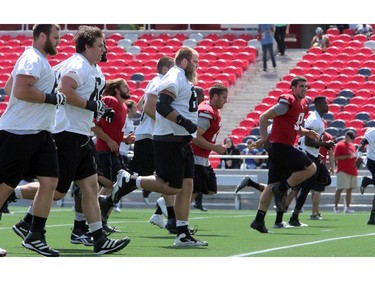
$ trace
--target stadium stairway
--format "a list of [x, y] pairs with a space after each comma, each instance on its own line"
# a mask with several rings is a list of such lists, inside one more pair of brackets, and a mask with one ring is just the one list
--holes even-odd
[[254, 64], [250, 65], [247, 71], [243, 74], [241, 78], [237, 80], [234, 86], [230, 88], [230, 92], [228, 98], [228, 102], [221, 111], [222, 119], [222, 124], [221, 131], [217, 139], [217, 143], [222, 143], [225, 138], [230, 135], [232, 130], [237, 126], [242, 119], [246, 117], [246, 114], [253, 110], [256, 105], [260, 103], [262, 98], [268, 95], [268, 92], [275, 87], [277, 82], [278, 82], [287, 74], [291, 68], [295, 67], [296, 63], [301, 60], [303, 55], [307, 53], [307, 49], [288, 49], [285, 56], [276, 56], [277, 70], [273, 69], [270, 60], [268, 62], [268, 71], [263, 73], [262, 60], [261, 56], [258, 56]]

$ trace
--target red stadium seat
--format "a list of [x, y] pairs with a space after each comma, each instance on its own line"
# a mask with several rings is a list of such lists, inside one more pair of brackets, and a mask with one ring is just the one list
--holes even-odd
[[215, 47], [216, 46], [227, 47], [231, 45], [231, 43], [228, 39], [223, 38], [213, 41]]
[[276, 83], [276, 88], [279, 89], [290, 89], [290, 82], [286, 81], [280, 81]]
[[366, 89], [359, 89], [355, 92], [356, 96], [362, 97], [366, 99], [372, 97], [373, 95], [370, 90]]
[[348, 104], [344, 106], [343, 106], [342, 110], [345, 111], [352, 112], [356, 113], [359, 112], [359, 108], [360, 109], [358, 105], [359, 104], [350, 103]]
[[240, 121], [239, 126], [247, 128], [250, 128], [248, 129], [258, 126], [259, 122], [258, 120], [255, 120], [251, 118], [245, 118]]
[[[243, 47], [247, 46], [248, 43], [247, 42], [248, 40], [245, 40], [241, 38], [240, 38], [233, 40], [231, 45], [234, 46], [238, 46]], [[248, 39], [250, 40], [252, 39]]]
[[[357, 106], [362, 106], [366, 104], [368, 99], [365, 98], [360, 96], [355, 96], [350, 99], [350, 104], [359, 105]], [[359, 111], [358, 109], [357, 113]]]
[[249, 135], [250, 130], [249, 129], [249, 128], [244, 127], [240, 126], [235, 128], [231, 131], [232, 136], [233, 135], [241, 136], [243, 137], [247, 135]]

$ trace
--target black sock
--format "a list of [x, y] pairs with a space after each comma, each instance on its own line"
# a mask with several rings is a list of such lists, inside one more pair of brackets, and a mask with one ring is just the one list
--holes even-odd
[[253, 187], [258, 190], [260, 190], [260, 184], [256, 182], [254, 182], [249, 176], [248, 184], [246, 185]]
[[175, 217], [174, 206], [171, 206], [167, 207], [168, 220], [169, 219], [174, 219]]
[[23, 219], [25, 222], [31, 224], [33, 219], [33, 215], [32, 215], [28, 213], [27, 213]]
[[265, 218], [266, 214], [267, 213], [263, 211], [258, 209], [255, 219], [255, 221], [259, 222], [263, 222]]
[[283, 219], [283, 216], [284, 212], [282, 211], [277, 211], [276, 216], [275, 224], [281, 223]]
[[85, 220], [81, 221], [74, 220], [74, 229], [79, 228], [84, 228], [86, 224], [86, 221]]
[[112, 199], [112, 197], [113, 196], [109, 195], [105, 197], [106, 202], [112, 206], [116, 205], [115, 204]]
[[293, 212], [291, 218], [293, 220], [297, 220], [299, 215], [298, 213]]
[[105, 235], [102, 228], [101, 228], [97, 230], [93, 232], [92, 231], [92, 235], [95, 242], [103, 235]]
[[42, 232], [42, 231], [45, 227], [45, 226], [47, 219], [48, 218], [37, 217], [39, 216], [33, 216], [33, 222], [31, 228], [31, 232]]

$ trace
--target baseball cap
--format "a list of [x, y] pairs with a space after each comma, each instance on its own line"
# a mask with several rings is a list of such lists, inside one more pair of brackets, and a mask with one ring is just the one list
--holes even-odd
[[352, 131], [350, 130], [348, 131], [344, 134], [350, 138], [350, 139], [354, 140], [355, 138], [355, 133]]
[[315, 31], [317, 35], [320, 34], [324, 33], [323, 32], [323, 29], [321, 27], [317, 27]]

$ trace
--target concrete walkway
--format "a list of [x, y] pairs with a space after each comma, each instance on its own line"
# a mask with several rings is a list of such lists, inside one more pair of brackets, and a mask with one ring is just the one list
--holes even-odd
[[285, 56], [276, 56], [277, 70], [273, 69], [270, 59], [268, 62], [268, 71], [266, 72], [262, 71], [262, 62], [259, 56], [254, 64], [252, 64], [249, 68], [230, 90], [228, 99], [229, 101], [221, 111], [222, 119], [222, 124], [221, 131], [217, 139], [217, 143], [222, 143], [227, 136], [231, 134], [231, 130], [238, 126], [240, 121], [246, 117], [246, 114], [253, 110], [256, 105], [260, 103], [262, 98], [268, 95], [268, 92], [276, 86], [276, 83], [280, 81], [285, 75], [289, 73], [289, 70], [295, 66], [297, 62], [301, 60], [302, 56], [306, 53], [307, 49], [288, 49]]

